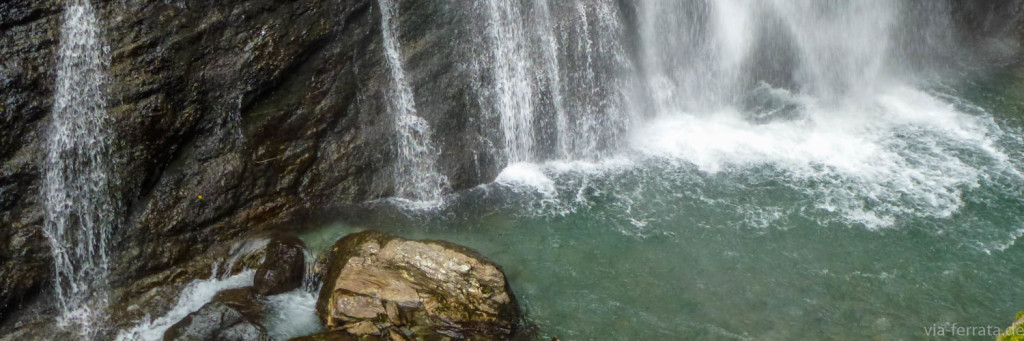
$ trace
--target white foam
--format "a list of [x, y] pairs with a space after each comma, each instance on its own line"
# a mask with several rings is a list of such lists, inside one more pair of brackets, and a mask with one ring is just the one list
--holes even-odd
[[994, 251], [1002, 252], [1017, 244], [1017, 241], [1022, 237], [1024, 237], [1024, 228], [1021, 228], [1011, 232], [1009, 236], [1009, 240], [1004, 242], [997, 242], [992, 245], [988, 247], [983, 247], [981, 250], [987, 254], [991, 254]]
[[554, 160], [545, 162], [537, 166], [544, 170], [557, 174], [570, 173], [581, 173], [595, 175], [629, 168], [635, 166], [635, 162], [627, 157], [620, 155], [604, 158], [598, 161], [570, 160]]
[[[660, 116], [635, 133], [631, 147], [647, 156], [693, 165], [710, 175], [727, 170], [743, 170], [751, 167], [770, 166], [780, 170], [782, 175], [799, 180], [812, 180], [823, 185], [809, 189], [819, 192], [819, 208], [837, 211], [847, 218], [874, 228], [892, 226], [896, 214], [910, 212], [925, 216], [946, 217], [961, 207], [961, 189], [975, 186], [985, 165], [971, 165], [961, 161], [963, 149], [984, 155], [997, 164], [1008, 157], [996, 148], [992, 137], [998, 129], [983, 118], [960, 113], [950, 105], [918, 90], [904, 87], [893, 87], [875, 97], [873, 103], [819, 107], [812, 99], [798, 99], [805, 109], [801, 118], [790, 120], [777, 120], [762, 124], [750, 122], [737, 109], [725, 108], [713, 113], [673, 113]], [[865, 202], [877, 203], [871, 208], [865, 208]]]
[[501, 171], [495, 180], [496, 183], [517, 187], [524, 187], [531, 188], [548, 197], [552, 197], [558, 194], [554, 181], [544, 173], [541, 165], [530, 163], [520, 162], [511, 164]]
[[121, 341], [135, 340], [140, 341], [161, 340], [165, 331], [173, 325], [189, 314], [198, 310], [207, 303], [219, 292], [223, 290], [243, 287], [252, 285], [255, 273], [253, 270], [246, 270], [236, 275], [223, 279], [218, 279], [214, 277], [209, 279], [197, 280], [191, 283], [180, 293], [177, 303], [168, 313], [154, 320], [148, 317], [134, 327], [119, 334], [116, 340]]
[[314, 293], [302, 289], [298, 289], [293, 291], [277, 295], [267, 297], [267, 302], [270, 309], [266, 321], [266, 325], [271, 338], [275, 340], [286, 340], [319, 332], [322, 328], [319, 318], [316, 313], [315, 308], [317, 297]]

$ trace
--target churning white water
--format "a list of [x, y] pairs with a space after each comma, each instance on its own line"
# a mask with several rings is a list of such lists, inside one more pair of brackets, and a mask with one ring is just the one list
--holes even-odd
[[[981, 176], [991, 168], [997, 171], [1006, 164], [1007, 156], [995, 146], [995, 137], [1003, 133], [988, 118], [971, 116], [958, 112], [952, 104], [943, 102], [926, 93], [907, 87], [894, 87], [857, 106], [817, 107], [813, 100], [804, 99], [801, 117], [793, 120], [778, 120], [762, 124], [752, 123], [735, 108], [725, 108], [713, 113], [669, 113], [655, 119], [635, 135], [633, 148], [643, 154], [696, 166], [700, 171], [708, 173], [766, 166], [773, 167], [782, 177], [799, 184], [816, 182], [820, 185], [803, 188], [821, 198], [815, 205], [874, 228], [892, 226], [896, 215], [905, 212], [934, 217], [947, 217], [960, 207], [963, 189], [974, 187]], [[965, 158], [968, 151], [983, 157], [972, 164]], [[867, 202], [876, 203], [872, 208], [864, 207]]]
[[314, 334], [323, 329], [315, 308], [317, 297], [315, 292], [302, 288], [289, 292], [267, 297], [267, 304], [269, 312], [265, 322], [270, 337], [274, 340], [287, 340], [291, 338]]
[[[511, 163], [498, 177], [495, 183], [534, 190], [542, 194], [543, 212], [571, 213], [582, 201], [563, 192], [584, 192], [588, 183], [579, 179], [557, 184], [557, 179], [594, 177], [597, 173], [621, 173], [667, 162], [679, 173], [699, 172], [711, 177], [721, 172], [740, 173], [768, 167], [783, 181], [816, 199], [811, 206], [873, 229], [895, 226], [898, 215], [946, 218], [963, 206], [962, 195], [990, 173], [1020, 175], [997, 145], [1005, 135], [986, 113], [963, 113], [956, 98], [921, 89], [914, 75], [935, 56], [914, 55], [926, 62], [907, 63], [907, 57], [919, 52], [956, 49], [954, 44], [932, 31], [951, 30], [947, 7], [942, 5], [913, 7], [900, 1], [746, 1], [720, 0], [691, 2], [644, 2], [638, 4], [641, 72], [637, 75], [647, 90], [633, 101], [646, 103], [646, 120], [632, 128], [618, 153], [605, 153], [598, 162]], [[580, 49], [589, 50], [591, 37], [616, 37], [588, 33], [590, 24], [582, 9], [580, 18], [572, 18], [573, 38]], [[573, 70], [585, 80], [592, 78], [589, 54]], [[924, 24], [907, 18], [933, 17]], [[584, 89], [592, 84], [576, 80], [573, 84]], [[588, 110], [591, 116], [603, 118], [601, 110]], [[565, 125], [562, 111], [557, 111], [559, 125]], [[749, 214], [762, 216], [766, 214], [757, 208]], [[559, 147], [580, 146], [559, 141]], [[571, 76], [556, 79], [563, 85]], [[634, 166], [622, 168], [623, 159]], [[604, 48], [598, 53], [618, 53]], [[587, 136], [585, 131], [567, 135]]]
[[150, 341], [161, 340], [166, 331], [189, 314], [197, 311], [212, 300], [217, 293], [224, 290], [239, 288], [253, 285], [255, 270], [247, 270], [225, 278], [220, 278], [215, 275], [208, 279], [197, 280], [191, 283], [183, 289], [172, 309], [162, 316], [154, 318], [148, 317], [129, 330], [122, 331], [117, 337], [117, 341]]
[[102, 38], [95, 10], [87, 0], [74, 0], [68, 2], [64, 11], [58, 60], [56, 87], [44, 174], [43, 198], [46, 217], [44, 231], [52, 250], [55, 274], [53, 282], [59, 308], [62, 312], [61, 324], [75, 324], [84, 333], [89, 333], [92, 324], [106, 304], [105, 281], [110, 270], [108, 264], [108, 242], [112, 231], [117, 225], [119, 214], [112, 186], [116, 183], [111, 147], [112, 139], [105, 107], [103, 91], [106, 82], [107, 48]]
[[397, 37], [397, 24], [393, 22], [397, 9], [393, 0], [379, 0], [381, 12], [381, 20], [383, 43], [393, 85], [388, 103], [388, 109], [393, 115], [395, 122], [398, 154], [394, 169], [395, 197], [427, 203], [440, 203], [443, 199], [442, 194], [448, 186], [447, 178], [437, 170], [436, 163], [438, 152], [433, 146], [431, 128], [428, 122], [417, 115], [412, 90], [406, 78], [401, 56], [401, 51]]

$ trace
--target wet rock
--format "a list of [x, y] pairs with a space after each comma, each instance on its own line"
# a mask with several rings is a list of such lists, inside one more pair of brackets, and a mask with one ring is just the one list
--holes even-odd
[[212, 300], [197, 311], [188, 315], [180, 321], [169, 328], [164, 335], [164, 341], [186, 341], [215, 340], [219, 341], [268, 340], [266, 328], [260, 323], [263, 308], [260, 303], [260, 298], [255, 289], [251, 287], [227, 290], [218, 293]]
[[[113, 118], [114, 157], [120, 162], [116, 176], [127, 216], [110, 243], [120, 245], [111, 256], [112, 307], [124, 307], [140, 293], [205, 276], [206, 270], [195, 271], [190, 265], [219, 245], [308, 219], [337, 206], [388, 196], [391, 191], [384, 172], [391, 163], [393, 124], [385, 110], [391, 81], [381, 43], [380, 14], [373, 0], [230, 1], [91, 1], [98, 13], [102, 34], [110, 50], [107, 111]], [[43, 210], [39, 194], [56, 78], [55, 61], [65, 0], [7, 0], [0, 4], [0, 289], [0, 336], [18, 328], [25, 304], [47, 304], [34, 298], [51, 283], [50, 248], [42, 234]], [[113, 320], [127, 325], [139, 312], [112, 309]]]
[[317, 311], [328, 330], [342, 330], [358, 336], [377, 336], [391, 339], [400, 338], [508, 339], [518, 330], [521, 320], [519, 307], [500, 267], [467, 248], [442, 241], [422, 241], [408, 240], [378, 232], [368, 231], [345, 236], [333, 246], [330, 265], [317, 304]]
[[254, 285], [257, 292], [263, 295], [274, 295], [293, 290], [301, 286], [305, 273], [304, 243], [297, 238], [290, 236], [278, 236], [271, 239], [265, 250], [265, 258], [255, 274]]
[[265, 249], [269, 239], [260, 237], [243, 239], [233, 242], [225, 242], [210, 247], [203, 254], [195, 255], [187, 262], [181, 264], [168, 271], [164, 271], [135, 280], [131, 285], [113, 289], [110, 296], [123, 298], [113, 302], [108, 309], [110, 316], [110, 327], [118, 331], [134, 327], [138, 321], [150, 316], [162, 316], [172, 309], [183, 289], [197, 279], [226, 278], [240, 273], [246, 270], [256, 269], [262, 262], [265, 257]]
[[293, 338], [288, 341], [360, 341], [360, 338], [352, 334], [342, 331], [330, 331], [312, 335], [294, 338]]
[[950, 1], [951, 18], [956, 28], [955, 33], [963, 44], [965, 48], [972, 57], [989, 63], [1002, 64], [1018, 62], [1024, 45], [1024, 2], [1016, 1]]
[[38, 295], [53, 272], [49, 246], [42, 232], [43, 214], [40, 195], [41, 161], [45, 153], [39, 132], [47, 126], [45, 119], [51, 108], [55, 74], [54, 69], [61, 1], [52, 0], [5, 0], [0, 3], [0, 326], [10, 319], [21, 315], [15, 312]]

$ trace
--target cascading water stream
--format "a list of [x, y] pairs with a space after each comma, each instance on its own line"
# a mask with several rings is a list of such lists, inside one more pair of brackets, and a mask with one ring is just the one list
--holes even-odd
[[395, 0], [378, 0], [381, 11], [381, 25], [384, 49], [391, 76], [392, 85], [388, 109], [394, 117], [396, 130], [398, 155], [394, 169], [395, 195], [400, 198], [429, 203], [439, 203], [443, 198], [443, 192], [448, 186], [447, 178], [437, 170], [436, 163], [438, 152], [433, 146], [431, 128], [428, 122], [416, 114], [415, 101], [411, 87], [406, 79], [402, 61], [397, 33], [397, 24], [393, 22], [397, 14]]
[[[570, 121], [564, 103], [564, 96], [562, 92], [563, 82], [560, 73], [560, 63], [558, 54], [560, 43], [556, 33], [559, 28], [557, 20], [553, 14], [552, 4], [546, 1], [537, 4], [535, 11], [539, 14], [538, 22], [542, 25], [537, 25], [535, 34], [542, 45], [543, 52], [540, 58], [551, 94], [555, 124], [559, 136], [563, 136], [570, 128]], [[564, 156], [569, 154], [572, 149], [570, 142], [566, 139], [559, 138], [556, 142], [559, 156]]]
[[[893, 69], [899, 66], [892, 63], [901, 50], [909, 50], [913, 46], [894, 46], [888, 41], [895, 35], [922, 35], [914, 27], [898, 29], [895, 21], [902, 5], [897, 1], [871, 1], [845, 2], [800, 0], [796, 1], [769, 0], [759, 1], [716, 0], [693, 2], [652, 2], [640, 4], [641, 53], [647, 71], [645, 75], [654, 105], [662, 112], [711, 110], [736, 105], [759, 83], [808, 95], [824, 101], [839, 102], [866, 97], [886, 80]], [[908, 45], [927, 43], [923, 38], [920, 42], [908, 41]], [[935, 18], [943, 18], [942, 13], [933, 13]]]
[[74, 0], [68, 2], [64, 11], [58, 60], [56, 87], [45, 168], [45, 184], [43, 189], [45, 214], [44, 232], [52, 249], [54, 264], [54, 288], [64, 324], [71, 323], [79, 326], [87, 334], [106, 303], [106, 279], [109, 272], [109, 240], [119, 218], [118, 202], [114, 198], [114, 160], [112, 156], [112, 138], [105, 106], [103, 91], [106, 82], [107, 56], [106, 46], [102, 38], [96, 11], [87, 0]]
[[486, 5], [486, 42], [491, 45], [490, 65], [494, 80], [492, 91], [494, 96], [494, 110], [498, 113], [505, 143], [506, 158], [511, 162], [524, 161], [532, 158], [534, 150], [534, 80], [531, 76], [533, 64], [530, 59], [527, 31], [524, 27], [523, 16], [518, 6], [512, 2], [500, 0], [487, 0]]
[[625, 108], [625, 83], [632, 78], [630, 62], [622, 43], [624, 32], [617, 4], [613, 1], [564, 1], [530, 0], [523, 3], [489, 0], [482, 15], [484, 31], [480, 40], [487, 52], [477, 57], [485, 63], [491, 83], [482, 85], [478, 91], [496, 114], [500, 124], [506, 159], [510, 163], [551, 159], [595, 159], [609, 149], [613, 149], [624, 131], [633, 119], [633, 114]]

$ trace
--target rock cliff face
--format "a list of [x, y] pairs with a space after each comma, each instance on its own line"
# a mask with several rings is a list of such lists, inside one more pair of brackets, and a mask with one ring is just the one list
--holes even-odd
[[55, 53], [57, 45], [60, 7], [55, 1], [6, 1], [0, 5], [0, 98], [0, 187], [0, 288], [0, 322], [8, 316], [8, 312], [26, 296], [33, 296], [52, 272], [49, 248], [42, 233], [43, 218], [40, 189], [42, 146], [45, 134], [41, 129], [52, 105], [55, 76]]
[[1024, 2], [1018, 1], [951, 1], [951, 8], [961, 40], [965, 42], [975, 51], [975, 55], [1000, 63], [1013, 62], [1017, 57], [1024, 39]]
[[[114, 287], [169, 269], [202, 253], [210, 244], [324, 212], [335, 206], [388, 196], [394, 190], [388, 170], [393, 160], [393, 119], [385, 109], [390, 79], [383, 53], [378, 4], [370, 0], [251, 1], [95, 1], [110, 49], [108, 107], [115, 120], [115, 156], [120, 162], [118, 180], [129, 216], [114, 234]], [[52, 272], [49, 248], [42, 233], [43, 219], [40, 190], [55, 78], [55, 55], [61, 24], [62, 0], [16, 0], [0, 3], [0, 160], [0, 291], [0, 322], [24, 301], [39, 296]], [[466, 146], [462, 151], [483, 150], [478, 146], [494, 143], [483, 138], [470, 115], [475, 110], [465, 81], [454, 81], [459, 63], [437, 57], [466, 49], [450, 34], [425, 21], [440, 5], [406, 1], [401, 14], [428, 12], [398, 18], [403, 24], [402, 37], [413, 73], [411, 82], [431, 122], [447, 122], [435, 128], [441, 146]], [[446, 148], [440, 162], [454, 189], [471, 187], [493, 176], [497, 165], [493, 157]], [[453, 2], [441, 5], [456, 9], [468, 4]], [[435, 87], [450, 78], [447, 87]]]

